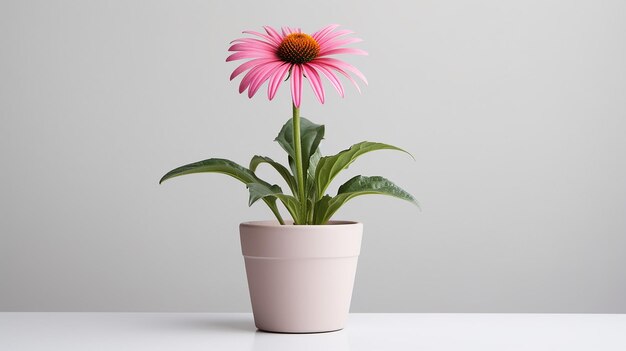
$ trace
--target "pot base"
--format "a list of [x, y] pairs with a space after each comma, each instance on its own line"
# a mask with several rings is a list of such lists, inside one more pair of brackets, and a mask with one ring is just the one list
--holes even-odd
[[262, 329], [257, 327], [258, 331], [275, 334], [316, 334], [331, 333], [340, 331], [344, 329], [344, 328], [337, 329], [333, 330], [321, 331], [305, 331], [297, 332], [299, 331], [294, 332], [278, 331], [268, 330]]

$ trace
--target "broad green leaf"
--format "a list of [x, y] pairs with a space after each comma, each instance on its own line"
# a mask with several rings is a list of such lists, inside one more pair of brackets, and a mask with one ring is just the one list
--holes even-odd
[[279, 199], [290, 213], [296, 224], [300, 224], [304, 223], [301, 218], [300, 202], [296, 198], [290, 195], [283, 194], [278, 186], [270, 186], [258, 183], [251, 183], [247, 185], [250, 192], [250, 206], [256, 201], [260, 199], [267, 200], [269, 199], [274, 200]]
[[322, 156], [320, 151], [318, 147], [310, 157], [309, 162], [309, 166], [307, 172], [307, 177], [313, 180], [315, 179], [315, 173], [319, 162]]
[[[302, 152], [303, 170], [306, 175], [309, 165], [309, 161], [311, 157], [317, 149], [324, 135], [324, 125], [318, 125], [305, 118], [300, 117], [300, 129]], [[289, 162], [293, 171], [293, 160], [295, 160], [295, 149], [293, 137], [293, 118], [291, 118], [284, 125], [275, 139], [287, 153], [289, 156]]]
[[159, 184], [168, 179], [179, 176], [196, 173], [206, 173], [204, 172], [220, 173], [228, 175], [241, 181], [246, 184], [257, 181], [262, 181], [250, 170], [232, 161], [225, 159], [213, 158], [185, 165], [177, 168], [164, 175], [159, 182]]
[[[232, 161], [225, 159], [213, 158], [185, 165], [177, 168], [164, 175], [159, 182], [159, 184], [168, 179], [179, 176], [196, 173], [220, 173], [228, 175], [244, 183], [249, 187], [250, 184], [258, 184], [261, 186], [273, 187], [270, 184], [260, 179], [250, 170]], [[262, 200], [269, 206], [272, 211], [276, 216], [280, 223], [284, 223], [276, 206], [276, 198], [269, 197]]]
[[271, 185], [259, 183], [249, 183], [247, 185], [249, 192], [249, 206], [252, 206], [255, 202], [268, 196], [274, 194], [282, 194], [282, 189], [277, 185]]
[[297, 193], [297, 185], [295, 179], [286, 167], [268, 157], [261, 156], [255, 155], [250, 162], [249, 169], [253, 172], [255, 172], [259, 164], [266, 163], [270, 165], [280, 174], [287, 184], [294, 195]]
[[313, 222], [312, 224], [316, 225], [320, 225], [325, 224], [330, 218], [334, 212], [329, 213], [329, 203], [332, 198], [330, 195], [325, 195], [317, 201], [314, 207]]
[[317, 193], [315, 189], [316, 184], [315, 179], [315, 173], [318, 163], [321, 158], [321, 153], [319, 147], [311, 156], [309, 163], [309, 167], [306, 176], [306, 183], [307, 205], [307, 223], [310, 224], [312, 223], [314, 214], [315, 207], [314, 205], [317, 200]]
[[379, 176], [368, 177], [359, 175], [352, 178], [345, 183], [340, 187], [336, 196], [331, 198], [330, 196], [326, 195], [317, 202], [314, 219], [314, 224], [325, 224], [339, 208], [352, 198], [362, 195], [373, 194], [388, 195], [408, 201], [419, 207], [418, 203], [413, 196], [387, 179]]
[[310, 200], [315, 201], [317, 193], [315, 191], [315, 175], [318, 163], [321, 158], [321, 153], [319, 147], [310, 158], [309, 164], [309, 168], [306, 175], [306, 189], [307, 195]]
[[293, 196], [283, 194], [281, 195], [273, 195], [280, 199], [283, 204], [287, 209], [294, 220], [294, 224], [307, 224], [301, 213], [301, 206], [299, 201]]
[[341, 171], [349, 167], [359, 156], [372, 151], [388, 149], [389, 150], [396, 150], [411, 154], [400, 148], [390, 145], [382, 143], [364, 141], [351, 146], [350, 148], [342, 151], [335, 155], [322, 157], [319, 161], [315, 174], [316, 186], [318, 198], [321, 198], [332, 181]]

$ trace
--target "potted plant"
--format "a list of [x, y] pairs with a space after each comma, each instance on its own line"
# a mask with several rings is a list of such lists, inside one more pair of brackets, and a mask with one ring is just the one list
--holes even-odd
[[[329, 56], [340, 54], [368, 55], [365, 51], [345, 46], [362, 40], [346, 36], [354, 32], [338, 29], [339, 25], [330, 25], [310, 35], [297, 28], [282, 27], [281, 33], [269, 26], [264, 27], [265, 33], [250, 31], [242, 32], [253, 36], [234, 40], [229, 50], [233, 52], [225, 61], [250, 59], [233, 70], [231, 80], [247, 71], [239, 86], [239, 93], [247, 91], [250, 98], [268, 81], [268, 98], [272, 101], [282, 81], [290, 81], [292, 101], [292, 117], [283, 126], [275, 140], [287, 152], [287, 167], [265, 156], [253, 156], [247, 168], [228, 159], [212, 158], [178, 167], [164, 175], [160, 181], [187, 174], [208, 172], [223, 173], [243, 182], [249, 190], [249, 206], [261, 199], [269, 208], [277, 220], [240, 223], [240, 235], [255, 322], [260, 330], [295, 333], [331, 331], [342, 329], [347, 319], [360, 247], [363, 226], [359, 222], [330, 220], [338, 209], [348, 201], [360, 195], [375, 194], [389, 195], [417, 204], [414, 197], [387, 179], [379, 176], [355, 176], [339, 187], [337, 194], [331, 196], [325, 192], [335, 177], [363, 154], [377, 150], [389, 150], [406, 151], [388, 144], [364, 141], [334, 155], [322, 156], [319, 145], [324, 135], [324, 127], [300, 116], [301, 96], [303, 81], [307, 80], [320, 103], [324, 103], [325, 95], [321, 77], [325, 77], [340, 95], [344, 97], [344, 87], [337, 75], [343, 75], [360, 90], [351, 73], [367, 84], [366, 78], [358, 69], [347, 63]], [[290, 192], [285, 191], [278, 185], [269, 183], [256, 176], [255, 171], [263, 163], [274, 168], [284, 180]], [[278, 207], [281, 203], [291, 216], [290, 222], [284, 220]]]

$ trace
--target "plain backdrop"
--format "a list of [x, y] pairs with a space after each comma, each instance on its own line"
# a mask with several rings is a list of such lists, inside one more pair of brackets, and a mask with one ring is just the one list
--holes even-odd
[[[321, 150], [330, 155], [362, 140], [386, 142], [408, 149], [416, 158], [385, 150], [361, 157], [330, 190], [356, 174], [384, 175], [415, 195], [423, 206], [421, 212], [407, 202], [380, 196], [361, 197], [347, 204], [335, 217], [363, 221], [366, 228], [352, 303], [352, 312], [626, 312], [626, 1], [326, 1], [0, 1], [0, 7], [0, 311], [251, 311], [237, 225], [243, 221], [272, 218], [262, 202], [248, 209], [245, 186], [223, 175], [205, 174], [182, 177], [158, 185], [159, 177], [176, 166], [212, 157], [224, 157], [246, 165], [255, 153], [284, 161], [283, 151], [272, 141], [291, 113], [289, 90], [283, 86], [274, 102], [267, 101], [265, 87], [252, 99], [237, 93], [238, 81], [227, 80], [237, 63], [225, 63], [229, 41], [242, 36], [241, 30], [261, 30], [262, 25], [297, 26], [310, 33], [330, 23], [340, 23], [366, 41], [355, 45], [371, 53], [366, 57], [342, 57], [364, 71], [370, 83], [360, 96], [350, 85], [343, 100], [327, 85], [327, 103], [320, 105], [306, 85], [301, 115], [327, 126]], [[258, 173], [273, 182], [281, 181], [268, 167]]]

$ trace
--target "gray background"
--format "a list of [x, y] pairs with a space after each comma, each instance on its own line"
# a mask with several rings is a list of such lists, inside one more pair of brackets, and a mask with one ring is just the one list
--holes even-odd
[[[423, 207], [422, 213], [406, 202], [384, 197], [362, 197], [348, 204], [336, 217], [364, 221], [365, 233], [352, 306], [353, 312], [626, 312], [626, 137], [626, 3], [622, 1], [288, 1], [0, 1], [0, 311], [250, 311], [237, 223], [272, 216], [262, 204], [247, 208], [247, 190], [238, 182], [221, 175], [193, 175], [157, 185], [164, 172], [185, 163], [219, 155], [246, 164], [255, 152], [283, 160], [283, 152], [272, 140], [291, 113], [289, 91], [283, 86], [274, 102], [266, 101], [264, 89], [250, 102], [227, 77], [237, 64], [224, 62], [228, 45], [244, 29], [259, 30], [263, 24], [299, 26], [309, 33], [329, 23], [342, 23], [367, 41], [357, 46], [370, 52], [370, 57], [344, 57], [363, 71], [371, 82], [361, 96], [350, 86], [344, 100], [329, 88], [327, 104], [319, 105], [307, 85], [302, 114], [328, 127], [322, 151], [332, 154], [360, 140], [389, 142], [412, 151], [416, 162], [402, 154], [382, 151], [361, 158], [333, 187], [356, 174], [385, 175], [416, 195]], [[259, 173], [276, 183], [280, 180], [266, 167]]]

